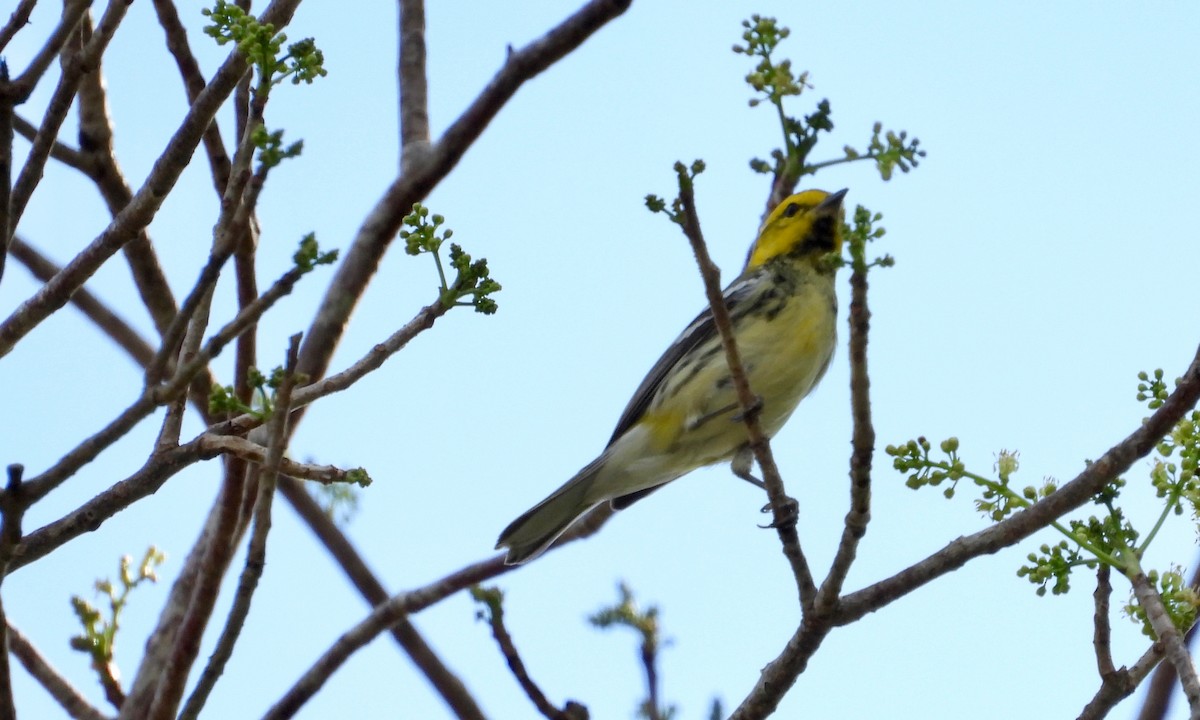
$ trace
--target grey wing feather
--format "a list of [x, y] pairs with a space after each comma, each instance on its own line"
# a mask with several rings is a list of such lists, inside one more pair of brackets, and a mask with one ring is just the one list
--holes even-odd
[[[673, 367], [685, 356], [694, 349], [717, 335], [711, 309], [707, 306], [687, 327], [656, 362], [638, 387], [622, 414], [610, 440], [609, 445], [635, 425], [648, 408], [656, 392]], [[723, 291], [723, 298], [726, 306], [730, 311], [749, 294], [752, 284], [748, 279], [737, 279]]]

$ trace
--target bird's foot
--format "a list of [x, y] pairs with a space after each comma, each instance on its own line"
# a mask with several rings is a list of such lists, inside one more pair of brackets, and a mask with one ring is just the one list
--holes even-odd
[[[785, 527], [793, 527], [797, 524], [799, 517], [799, 503], [793, 498], [785, 495], [782, 511], [775, 517], [771, 523], [764, 525], [759, 525], [760, 528], [767, 529], [771, 529]], [[761, 513], [772, 513], [773, 509], [770, 502], [761, 509]]]

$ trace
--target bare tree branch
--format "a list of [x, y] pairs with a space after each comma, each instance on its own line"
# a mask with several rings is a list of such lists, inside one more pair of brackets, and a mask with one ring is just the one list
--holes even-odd
[[[259, 468], [257, 497], [254, 508], [254, 526], [244, 567], [226, 623], [213, 652], [193, 691], [179, 715], [182, 720], [193, 720], [197, 718], [233, 652], [234, 647], [248, 617], [253, 596], [266, 563], [267, 536], [271, 527], [271, 509], [276, 487], [276, 478], [280, 470], [287, 444], [287, 421], [291, 408], [291, 394], [296, 381], [296, 367], [300, 338], [299, 334], [292, 336], [287, 354], [284, 379], [277, 393], [276, 403], [268, 428], [269, 438], [265, 461]], [[184, 673], [176, 682], [177, 687], [160, 689], [156, 701], [162, 706], [156, 714], [160, 718], [169, 718], [183, 690]]]
[[[203, 434], [197, 438], [203, 450], [215, 450], [223, 455], [234, 456], [251, 463], [262, 464], [266, 461], [267, 448], [250, 440], [235, 436], [219, 436]], [[332, 465], [318, 465], [298, 462], [286, 457], [280, 461], [280, 475], [297, 479], [312, 480], [325, 485], [354, 482], [347, 471]]]
[[254, 128], [262, 122], [262, 110], [266, 100], [265, 95], [255, 106], [256, 111], [250, 125], [243, 134], [236, 150], [231, 175], [222, 197], [221, 210], [215, 228], [209, 257], [197, 280], [163, 334], [163, 343], [157, 357], [147, 370], [147, 382], [157, 382], [163, 373], [169, 358], [199, 307], [208, 301], [224, 264], [233, 254], [237, 247], [239, 231], [248, 223], [249, 201], [246, 197], [255, 147], [252, 135]]
[[428, 95], [426, 67], [425, 22], [424, 0], [399, 0], [400, 46], [398, 71], [399, 83], [402, 172], [408, 172], [423, 160], [429, 148], [430, 136], [428, 109]]
[[844, 529], [833, 563], [817, 597], [817, 605], [830, 609], [837, 605], [848, 571], [856, 556], [858, 543], [865, 534], [870, 517], [871, 483], [871, 471], [875, 440], [875, 433], [871, 417], [870, 382], [867, 365], [867, 351], [870, 314], [867, 297], [867, 267], [856, 259], [850, 281], [852, 293], [849, 316], [850, 338], [849, 345], [851, 380], [851, 406], [853, 419], [852, 454], [850, 464], [851, 494], [851, 508], [846, 517]]
[[[170, 673], [160, 671], [164, 664], [185, 676], [199, 651], [199, 645], [220, 589], [221, 580], [231, 561], [234, 547], [244, 527], [240, 522], [245, 479], [245, 472], [238, 474], [227, 473], [221, 492], [202, 533], [172, 589], [167, 606], [151, 639], [128, 701], [122, 708], [122, 717], [141, 718], [149, 711], [163, 677], [170, 677]], [[172, 380], [158, 389], [169, 398], [173, 387], [177, 393], [190, 372], [205, 367], [223, 346], [254, 325], [259, 317], [292, 287], [308, 269], [298, 266], [292, 268], [257, 300], [240, 311], [237, 317], [209, 340], [195, 358], [185, 363]]]
[[[1144, 698], [1142, 707], [1136, 720], [1165, 720], [1171, 704], [1172, 694], [1177, 682], [1177, 675], [1170, 663], [1162, 663], [1157, 667], [1151, 680]], [[1200, 589], [1200, 562], [1198, 562], [1193, 572], [1189, 586], [1194, 590]], [[1184, 642], [1190, 647], [1197, 633], [1200, 624], [1194, 624], [1185, 635]]]
[[1109, 617], [1112, 588], [1110, 580], [1111, 569], [1108, 565], [1100, 564], [1097, 569], [1097, 586], [1093, 594], [1095, 607], [1094, 616], [1094, 632], [1093, 641], [1097, 662], [1098, 673], [1102, 679], [1115, 671], [1111, 650], [1111, 630]]
[[[8, 251], [15, 233], [16, 225], [10, 211], [11, 204], [14, 130], [15, 113], [13, 99], [6, 93], [0, 91], [0, 279], [3, 278]], [[0, 57], [0, 90], [5, 89], [9, 82], [9, 74], [6, 62]]]
[[30, 16], [37, 0], [21, 0], [12, 13], [9, 20], [2, 29], [0, 27], [0, 53], [4, 50], [15, 35], [28, 24]]
[[46, 556], [68, 542], [86, 533], [98, 529], [105, 521], [134, 503], [156, 492], [169, 479], [185, 468], [198, 462], [216, 457], [219, 453], [217, 449], [206, 446], [199, 439], [154, 455], [136, 472], [93, 497], [65, 516], [25, 536], [15, 550], [12, 561], [7, 569], [10, 573]]
[[18, 629], [10, 623], [6, 627], [9, 652], [16, 656], [25, 668], [47, 691], [62, 707], [70, 717], [76, 720], [106, 720], [105, 716], [97, 709], [54, 668], [48, 662]]
[[[101, 302], [87, 288], [82, 288], [72, 296], [71, 301], [80, 311], [139, 364], [144, 367], [154, 355], [154, 350], [146, 340], [130, 325]], [[60, 269], [58, 265], [47, 258], [19, 237], [14, 237], [10, 255], [25, 266], [35, 278], [44, 282], [55, 275]]]
[[[50, 149], [50, 157], [76, 170], [86, 173], [90, 170], [81, 152], [77, 149], [69, 146], [56, 139]], [[36, 138], [37, 128], [20, 115], [14, 114], [13, 123], [15, 132], [31, 142]]]
[[[531, 677], [504, 623], [503, 614], [502, 595], [498, 589], [472, 589], [472, 594], [476, 600], [486, 605], [487, 610], [478, 613], [487, 621], [493, 636], [511, 672], [524, 693], [541, 715], [549, 720], [575, 720], [589, 717], [586, 708], [578, 703], [568, 703], [562, 710], [555, 706]], [[656, 683], [651, 678], [651, 695], [656, 692]], [[653, 664], [647, 666], [653, 678]], [[651, 708], [657, 708], [657, 703], [652, 701]], [[655, 716], [649, 720], [662, 720]]]
[[[269, 711], [265, 718], [289, 718], [321, 688], [328, 678], [353, 654], [396, 623], [408, 624], [408, 615], [417, 613], [464, 589], [522, 567], [504, 564], [504, 554], [499, 554], [489, 559], [472, 564], [423, 587], [393, 596], [384, 602], [374, 602], [374, 607], [367, 617], [340, 637]], [[602, 505], [572, 525], [546, 552], [551, 552], [570, 542], [588, 537], [598, 530], [615, 512], [607, 505]], [[299, 484], [292, 482], [281, 482], [281, 490], [286, 493]], [[312, 513], [325, 517], [323, 512], [308, 498]], [[353, 549], [340, 533], [336, 534], [349, 550]], [[338, 556], [340, 563], [348, 560]]]
[[[377, 344], [364, 356], [341, 372], [317, 381], [296, 390], [293, 405], [297, 409], [302, 408], [323, 397], [346, 390], [363, 377], [382, 366], [387, 359], [406, 346], [408, 342], [424, 331], [432, 327], [438, 318], [450, 310], [438, 300], [424, 307], [407, 323], [381, 343]], [[261, 425], [261, 420], [249, 413], [212, 425], [208, 430], [215, 435], [242, 435]]]

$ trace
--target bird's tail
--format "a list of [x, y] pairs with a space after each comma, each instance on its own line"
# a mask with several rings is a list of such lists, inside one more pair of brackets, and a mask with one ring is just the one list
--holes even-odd
[[535, 558], [548, 548], [573, 522], [604, 500], [604, 496], [596, 497], [594, 491], [596, 478], [604, 466], [603, 457], [591, 463], [565, 484], [545, 499], [521, 515], [503, 530], [497, 542], [496, 549], [509, 548], [504, 563], [511, 565], [524, 563]]

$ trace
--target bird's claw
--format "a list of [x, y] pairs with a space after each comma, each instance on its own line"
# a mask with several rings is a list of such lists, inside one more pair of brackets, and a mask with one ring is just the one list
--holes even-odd
[[[793, 527], [797, 524], [799, 516], [799, 503], [793, 498], [785, 496], [782, 511], [771, 523], [757, 526], [763, 529], [775, 529], [783, 527]], [[772, 513], [773, 509], [770, 502], [761, 509], [761, 513]]]

